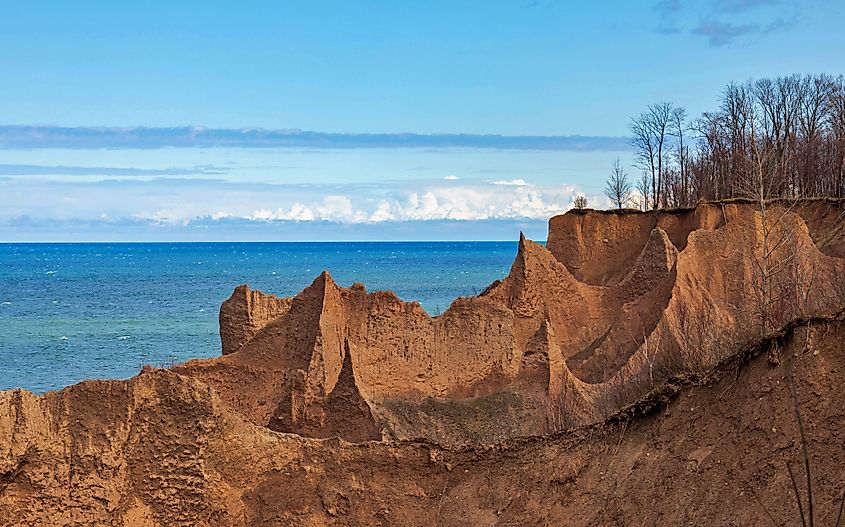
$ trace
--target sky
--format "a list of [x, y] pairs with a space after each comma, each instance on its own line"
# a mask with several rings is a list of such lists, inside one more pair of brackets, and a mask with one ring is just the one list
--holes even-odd
[[547, 218], [570, 208], [574, 197], [583, 193], [594, 207], [608, 206], [601, 193], [612, 162], [618, 157], [634, 174], [627, 138], [629, 121], [653, 102], [670, 101], [685, 107], [691, 117], [713, 108], [727, 82], [795, 73], [845, 73], [845, 8], [840, 0], [691, 0], [568, 2], [550, 0], [389, 2], [385, 1], [191, 2], [20, 2], [0, 1], [0, 241], [173, 240], [516, 239], [519, 230], [544, 240]]

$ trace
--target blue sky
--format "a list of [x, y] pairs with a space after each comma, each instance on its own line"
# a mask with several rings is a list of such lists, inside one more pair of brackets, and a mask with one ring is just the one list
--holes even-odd
[[727, 82], [794, 73], [843, 73], [843, 4], [835, 1], [718, 0], [639, 2], [488, 1], [449, 2], [73, 2], [0, 2], [0, 240], [177, 239], [324, 239], [328, 237], [514, 239], [517, 226], [543, 239], [546, 216], [566, 209], [579, 191], [600, 206], [604, 176], [615, 157], [631, 163], [625, 143], [629, 119], [650, 103], [666, 100], [685, 106], [692, 117], [712, 107]]

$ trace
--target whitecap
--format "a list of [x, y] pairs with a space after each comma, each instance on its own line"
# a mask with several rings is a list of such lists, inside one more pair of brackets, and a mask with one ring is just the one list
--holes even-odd
[[62, 336], [60, 339], [60, 340], [65, 341], [69, 340], [67, 336]]
[[5, 301], [0, 305], [11, 305], [11, 302], [9, 301]]
[[117, 337], [117, 340], [127, 340], [131, 337], [127, 335], [125, 336], [121, 336]]

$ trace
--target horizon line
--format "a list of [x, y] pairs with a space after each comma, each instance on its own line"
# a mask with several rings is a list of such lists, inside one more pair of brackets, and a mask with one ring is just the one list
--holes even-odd
[[[162, 240], [123, 240], [115, 241], [101, 240], [47, 241], [36, 241], [32, 240], [22, 241], [8, 241], [0, 240], [0, 245], [33, 245], [42, 244], [61, 245], [84, 244], [205, 244], [241, 243], [248, 244], [268, 243], [289, 244], [318, 243], [322, 244], [337, 243], [344, 243], [348, 244], [355, 243], [518, 243], [519, 239], [511, 240], [391, 240], [291, 240], [287, 241], [277, 240]], [[544, 243], [548, 240], [541, 240], [526, 238], [537, 243]]]

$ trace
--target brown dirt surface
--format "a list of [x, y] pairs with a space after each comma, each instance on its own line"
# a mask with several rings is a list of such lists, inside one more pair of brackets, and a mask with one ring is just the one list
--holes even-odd
[[[312, 437], [422, 439], [450, 445], [483, 444], [598, 422], [676, 372], [707, 369], [741, 346], [794, 319], [829, 312], [844, 306], [845, 260], [840, 252], [844, 205], [836, 201], [774, 202], [767, 209], [770, 255], [765, 331], [759, 297], [763, 218], [753, 203], [703, 203], [693, 209], [657, 213], [577, 211], [551, 218], [547, 247], [521, 237], [518, 252], [509, 275], [476, 297], [458, 299], [441, 315], [432, 317], [417, 304], [404, 302], [390, 292], [367, 292], [362, 284], [343, 289], [325, 272], [295, 298], [280, 299], [240, 286], [220, 309], [224, 357], [194, 361], [173, 368], [211, 385], [227, 404], [255, 424]], [[345, 389], [358, 403], [339, 406], [336, 388], [344, 363], [349, 363]]]
[[[522, 238], [510, 275], [477, 297], [457, 299], [445, 313], [436, 317], [388, 292], [367, 292], [362, 285], [340, 288], [326, 272], [296, 297], [283, 300], [240, 286], [220, 309], [223, 355], [161, 370], [147, 368], [129, 381], [89, 381], [38, 397], [23, 390], [0, 392], [0, 526], [11, 525], [730, 525], [797, 524], [798, 514], [786, 465], [790, 462], [804, 487], [795, 407], [803, 417], [813, 472], [815, 519], [832, 526], [845, 482], [845, 352], [843, 206], [842, 201], [772, 202], [764, 218], [750, 202], [706, 203], [689, 210], [653, 213], [577, 211], [550, 219], [548, 248]], [[765, 313], [760, 314], [760, 267], [771, 269]], [[763, 230], [769, 230], [770, 259], [760, 261]]]
[[770, 525], [765, 515], [770, 513], [776, 525], [797, 524], [798, 513], [785, 464], [791, 463], [801, 478], [799, 438], [789, 386], [793, 382], [807, 432], [818, 524], [832, 525], [845, 479], [845, 391], [845, 320], [840, 316], [795, 325], [773, 340], [781, 345], [784, 361], [774, 368], [765, 358], [768, 342], [731, 357], [707, 375], [678, 377], [605, 423], [556, 434], [509, 441], [494, 446], [455, 449], [424, 442], [370, 442], [354, 444], [338, 439], [312, 439], [277, 432], [249, 423], [227, 407], [206, 384], [166, 370], [148, 370], [130, 381], [87, 382], [40, 397], [18, 390], [0, 394], [0, 525], [212, 525], [216, 526], [307, 525]]

